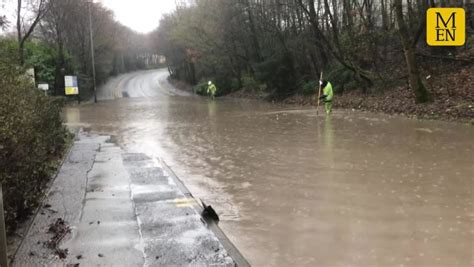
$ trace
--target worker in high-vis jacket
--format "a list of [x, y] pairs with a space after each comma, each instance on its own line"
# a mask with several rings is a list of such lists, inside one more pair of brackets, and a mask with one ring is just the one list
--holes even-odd
[[215, 97], [215, 95], [217, 90], [216, 86], [211, 82], [213, 81], [209, 81], [208, 84], [208, 86], [207, 93], [211, 95], [212, 99], [216, 98]]
[[325, 80], [322, 80], [321, 82], [320, 80], [321, 88], [323, 88], [323, 95], [321, 95], [320, 99], [323, 100], [323, 101], [325, 105], [325, 110], [328, 115], [332, 113], [332, 103], [334, 96], [332, 85], [331, 83]]

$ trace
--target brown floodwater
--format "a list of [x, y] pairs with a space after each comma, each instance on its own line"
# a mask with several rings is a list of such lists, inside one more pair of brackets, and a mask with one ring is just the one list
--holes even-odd
[[166, 71], [136, 72], [116, 79], [100, 90], [100, 104], [66, 108], [65, 117], [70, 127], [84, 127], [94, 132], [114, 135], [118, 143], [127, 151], [143, 153], [164, 159], [184, 182], [195, 196], [214, 207], [221, 217], [220, 226], [253, 266], [474, 266], [474, 127], [455, 123], [424, 121], [366, 113], [336, 110], [331, 117], [317, 116], [315, 109], [279, 105], [255, 101], [224, 98], [211, 101], [205, 98], [190, 96], [175, 90], [166, 81]]

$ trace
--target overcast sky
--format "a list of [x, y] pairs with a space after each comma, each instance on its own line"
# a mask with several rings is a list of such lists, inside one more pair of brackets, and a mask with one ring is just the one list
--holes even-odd
[[[100, 2], [110, 9], [114, 11], [115, 17], [118, 21], [134, 30], [142, 33], [146, 33], [151, 31], [158, 27], [161, 18], [163, 14], [169, 13], [175, 9], [175, 0], [101, 0]], [[14, 19], [15, 13], [15, 4], [16, 0], [0, 0], [0, 8], [2, 11], [0, 14], [4, 14], [5, 9], [10, 22]], [[99, 2], [98, 0], [94, 2]], [[11, 23], [11, 25], [15, 23]]]
[[158, 27], [159, 21], [163, 14], [169, 13], [175, 9], [175, 0], [102, 0], [103, 4], [114, 11], [117, 20], [123, 24], [139, 32], [146, 33], [151, 31]]

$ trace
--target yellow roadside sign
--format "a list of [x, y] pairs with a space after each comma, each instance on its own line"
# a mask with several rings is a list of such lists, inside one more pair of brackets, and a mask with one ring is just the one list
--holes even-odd
[[65, 76], [65, 94], [68, 95], [78, 95], [79, 93], [78, 83], [77, 80], [77, 76]]
[[66, 87], [65, 91], [66, 93], [66, 95], [77, 95], [78, 93], [78, 88], [76, 87]]

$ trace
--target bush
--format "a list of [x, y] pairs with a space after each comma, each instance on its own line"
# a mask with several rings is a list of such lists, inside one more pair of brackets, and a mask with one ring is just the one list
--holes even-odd
[[255, 92], [261, 92], [266, 90], [266, 85], [262, 83], [259, 83], [254, 77], [249, 74], [244, 74], [241, 79], [242, 81], [242, 89], [245, 91], [257, 93]]
[[287, 97], [292, 94], [297, 92], [298, 86], [298, 81], [296, 77], [295, 72], [294, 65], [291, 59], [291, 55], [288, 53], [283, 53], [283, 54], [274, 56], [274, 57], [256, 65], [256, 78], [261, 81], [268, 85], [269, 89], [273, 90], [272, 95], [276, 98], [283, 98]]
[[231, 81], [231, 86], [230, 84], [231, 92], [239, 91], [241, 88], [240, 84], [239, 79], [235, 78], [232, 78]]
[[63, 103], [61, 99], [50, 98], [45, 96], [31, 84], [29, 80], [22, 75], [22, 70], [9, 59], [0, 45], [0, 176], [0, 181], [3, 185], [5, 215], [9, 231], [14, 230], [17, 222], [26, 218], [37, 205], [50, 178], [54, 171], [66, 145], [67, 130], [63, 126], [60, 115]]
[[25, 49], [25, 64], [29, 67], [34, 67], [36, 72], [36, 77], [38, 81], [43, 83], [54, 84], [55, 79], [56, 63], [56, 51], [50, 47], [46, 44], [41, 42], [27, 42]]
[[353, 90], [361, 87], [358, 81], [354, 77], [353, 72], [338, 64], [334, 64], [336, 65], [332, 65], [329, 71], [325, 76], [324, 79], [330, 81], [333, 86], [334, 94], [341, 94], [345, 91]]
[[317, 92], [319, 87], [318, 81], [310, 81], [303, 85], [303, 86], [300, 90], [300, 94], [305, 95], [314, 95], [319, 93]]
[[207, 81], [203, 81], [194, 86], [193, 89], [194, 93], [196, 94], [205, 96], [208, 95], [207, 91], [208, 87], [208, 83]]
[[243, 75], [242, 78], [242, 84], [243, 88], [242, 89], [250, 91], [257, 91], [259, 88], [260, 87], [258, 82], [250, 75]]

